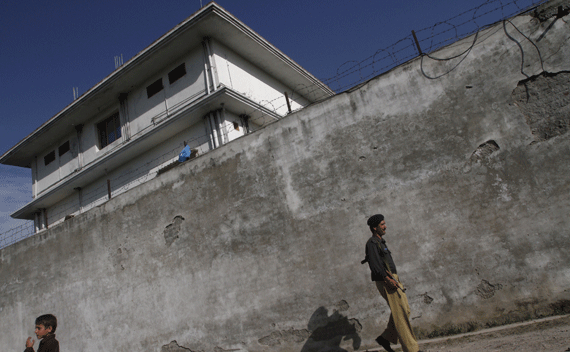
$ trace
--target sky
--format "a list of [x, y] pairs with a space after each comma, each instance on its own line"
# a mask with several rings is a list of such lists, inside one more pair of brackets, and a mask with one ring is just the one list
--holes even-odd
[[[204, 0], [128, 1], [124, 0], [74, 1], [53, 0], [49, 2], [22, 0], [2, 0], [0, 4], [0, 156], [73, 101], [73, 88], [77, 87], [80, 96], [115, 70], [115, 56], [123, 56], [124, 63], [209, 2]], [[337, 92], [358, 82], [348, 79], [341, 83], [329, 79], [341, 74], [345, 69], [365, 60], [405, 38], [410, 42], [411, 31], [416, 30], [424, 52], [433, 44], [456, 35], [454, 26], [476, 18], [476, 24], [472, 21], [459, 29], [459, 33], [476, 30], [476, 26], [489, 24], [538, 2], [538, 0], [402, 0], [398, 1], [378, 0], [218, 0], [217, 3], [267, 40], [315, 76], [329, 84]], [[0, 165], [0, 234], [22, 223], [10, 218], [10, 214], [32, 200], [31, 191], [31, 169]], [[442, 37], [431, 39], [432, 34], [444, 30]], [[357, 72], [353, 76], [369, 77], [370, 73]]]

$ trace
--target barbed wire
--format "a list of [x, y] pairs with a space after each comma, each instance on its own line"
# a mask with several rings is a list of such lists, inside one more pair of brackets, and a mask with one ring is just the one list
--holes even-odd
[[10, 245], [20, 241], [28, 237], [34, 233], [34, 223], [28, 221], [5, 232], [0, 235], [0, 249], [4, 248]]
[[[445, 46], [478, 32], [494, 23], [511, 17], [519, 13], [523, 13], [549, 0], [488, 0], [480, 5], [431, 26], [415, 31], [416, 37], [421, 38], [416, 42], [412, 33], [385, 48], [377, 49], [374, 53], [361, 61], [351, 60], [339, 66], [334, 76], [321, 80], [335, 92], [340, 93], [421, 55], [436, 60], [449, 60], [450, 58], [436, 58], [429, 54]], [[123, 193], [156, 177], [161, 170], [168, 165], [174, 163], [182, 147], [182, 143], [137, 167], [108, 179], [111, 186], [111, 198]], [[109, 200], [109, 189], [105, 179], [103, 184], [98, 185], [87, 192], [83, 192], [77, 200], [54, 206], [47, 215], [49, 223], [57, 224], [68, 218], [100, 205]], [[35, 234], [34, 222], [30, 221], [0, 234], [0, 249]], [[279, 115], [287, 115], [287, 103], [284, 96], [278, 96], [274, 99], [257, 102], [262, 107]], [[316, 84], [312, 85], [301, 84], [292, 88], [289, 93], [291, 100], [322, 92], [322, 86]], [[209, 132], [187, 140], [191, 148], [198, 148], [209, 141]], [[245, 111], [245, 115], [252, 115], [260, 110], [253, 108], [249, 111]], [[456, 57], [470, 53], [471, 47]], [[228, 133], [232, 132], [232, 125], [227, 125]], [[207, 152], [199, 149], [200, 154]], [[500, 10], [500, 17], [496, 16]]]
[[480, 31], [497, 22], [510, 18], [517, 14], [526, 12], [549, 0], [488, 0], [480, 5], [465, 11], [444, 21], [438, 22], [431, 26], [415, 31], [421, 52], [419, 52], [412, 33], [385, 48], [379, 49], [372, 55], [360, 61], [347, 61], [338, 68], [335, 76], [321, 80], [326, 84], [330, 86], [335, 92], [340, 93], [373, 77], [383, 73], [416, 57], [421, 54], [428, 54], [448, 45]]

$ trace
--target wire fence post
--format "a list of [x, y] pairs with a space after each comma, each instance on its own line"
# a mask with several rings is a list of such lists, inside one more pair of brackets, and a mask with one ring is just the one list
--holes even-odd
[[284, 94], [286, 101], [289, 114], [290, 113], [292, 112], [291, 107], [291, 105], [289, 99], [288, 94], [285, 90]]
[[419, 55], [423, 55], [423, 53], [421, 49], [420, 45], [415, 32], [413, 29], [412, 31], [411, 31], [417, 48], [419, 53]]

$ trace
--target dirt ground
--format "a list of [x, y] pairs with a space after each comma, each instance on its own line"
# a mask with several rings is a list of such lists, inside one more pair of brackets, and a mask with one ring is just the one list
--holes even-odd
[[[508, 352], [512, 351], [523, 352], [535, 352], [540, 351], [559, 352], [570, 351], [570, 315], [566, 315], [527, 322], [478, 331], [472, 333], [429, 340], [419, 341], [420, 349], [427, 352]], [[374, 351], [385, 351], [380, 348]], [[402, 349], [393, 348], [398, 352]]]

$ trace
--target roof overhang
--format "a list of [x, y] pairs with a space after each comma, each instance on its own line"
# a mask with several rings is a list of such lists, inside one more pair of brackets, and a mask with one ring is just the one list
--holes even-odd
[[208, 37], [220, 42], [258, 67], [279, 80], [312, 103], [334, 95], [333, 91], [255, 32], [215, 3], [211, 2], [168, 32], [116, 70], [1, 156], [0, 163], [14, 166], [29, 167], [33, 158], [50, 146], [60, 142], [62, 136], [74, 133], [75, 126], [84, 124], [97, 114], [117, 102], [119, 95], [130, 92], [134, 88], [142, 85], [149, 79], [151, 74], [177, 61], [189, 51], [202, 43], [203, 38]]

